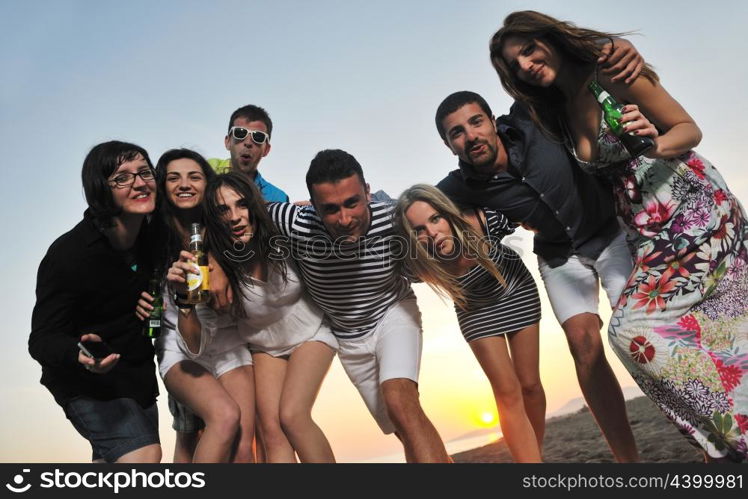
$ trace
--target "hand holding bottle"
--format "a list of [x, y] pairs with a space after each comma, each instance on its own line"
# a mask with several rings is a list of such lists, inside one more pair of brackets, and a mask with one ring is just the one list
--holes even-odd
[[177, 261], [174, 262], [168, 270], [166, 278], [172, 290], [179, 295], [186, 295], [188, 290], [187, 281], [187, 275], [195, 272], [199, 269], [196, 257], [188, 251], [182, 250]]
[[152, 304], [154, 297], [147, 292], [143, 291], [136, 305], [135, 313], [139, 320], [144, 320], [149, 317], [151, 312], [154, 308]]
[[630, 125], [624, 115], [624, 109], [628, 107], [630, 116], [637, 125], [644, 125], [649, 122], [639, 111], [636, 105], [634, 110], [630, 105], [622, 105], [595, 80], [588, 82], [588, 88], [602, 109], [603, 119], [607, 124], [610, 130], [620, 141], [633, 159], [648, 152], [652, 149], [656, 149], [654, 139], [642, 133], [636, 133], [636, 128], [624, 128]]
[[622, 114], [620, 121], [623, 126], [623, 131], [627, 133], [632, 133], [638, 136], [645, 136], [654, 139], [658, 137], [659, 132], [653, 123], [650, 122], [641, 112], [637, 104], [628, 104], [622, 107]]

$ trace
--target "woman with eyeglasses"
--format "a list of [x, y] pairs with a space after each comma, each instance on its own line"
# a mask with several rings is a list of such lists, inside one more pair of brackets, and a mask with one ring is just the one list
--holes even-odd
[[155, 209], [157, 192], [152, 165], [146, 151], [137, 145], [116, 141], [97, 144], [88, 154], [83, 164], [82, 179], [88, 207], [81, 222], [51, 245], [39, 267], [29, 346], [30, 353], [42, 366], [41, 383], [47, 387], [74, 427], [91, 444], [94, 461], [129, 463], [159, 462], [161, 458], [156, 400], [158, 391], [154, 368], [152, 342], [141, 334], [142, 325], [131, 312], [141, 290], [146, 289], [152, 270], [152, 245], [147, 218]]
[[501, 239], [513, 231], [507, 219], [498, 212], [487, 209], [476, 209], [462, 213], [441, 191], [431, 185], [418, 184], [404, 191], [398, 199], [393, 217], [395, 231], [406, 244], [403, 258], [400, 262], [405, 273], [425, 282], [439, 294], [453, 300], [461, 331], [491, 384], [498, 410], [501, 430], [515, 462], [540, 462], [545, 422], [545, 396], [539, 376], [539, 340], [540, 300], [534, 280], [516, 252], [501, 244]]
[[[301, 462], [334, 462], [334, 456], [326, 437], [310, 416], [312, 407], [337, 349], [337, 342], [323, 318], [323, 313], [310, 299], [275, 227], [268, 216], [263, 199], [256, 185], [243, 174], [229, 173], [218, 176], [209, 183], [205, 195], [204, 216], [207, 227], [206, 241], [217, 262], [227, 275], [234, 297], [231, 313], [238, 321], [240, 335], [249, 344], [254, 363], [257, 415], [267, 462], [296, 462], [296, 454]], [[217, 339], [216, 326], [205, 313], [206, 307], [199, 305], [192, 309], [180, 310], [178, 326], [186, 352], [198, 359]], [[185, 275], [194, 265], [194, 257], [184, 250], [170, 268], [167, 279], [177, 292], [185, 292]]]
[[[165, 306], [161, 335], [155, 342], [161, 377], [171, 397], [170, 405], [174, 418], [173, 428], [177, 430], [178, 440], [175, 450], [175, 461], [201, 462], [253, 462], [254, 410], [254, 379], [251, 356], [244, 341], [238, 336], [236, 320], [228, 314], [217, 315], [209, 306], [203, 312], [218, 329], [215, 340], [200, 359], [185, 354], [181, 345], [181, 338], [176, 329], [179, 308], [166, 287], [163, 294]], [[202, 205], [208, 181], [216, 175], [201, 154], [187, 149], [172, 149], [163, 154], [156, 165], [156, 176], [159, 193], [159, 212], [161, 224], [161, 261], [165, 273], [167, 263], [178, 259], [181, 251], [189, 248], [191, 223], [203, 223]], [[141, 320], [147, 318], [152, 308], [152, 297], [144, 291], [135, 312]], [[185, 441], [195, 438], [194, 449]], [[198, 441], [197, 434], [205, 422]]]
[[[611, 318], [608, 332], [612, 347], [642, 389], [690, 441], [705, 451], [705, 459], [745, 460], [748, 456], [748, 349], [745, 332], [748, 321], [748, 225], [744, 211], [717, 170], [708, 161], [692, 150], [701, 140], [701, 131], [683, 107], [662, 87], [655, 72], [647, 65], [633, 82], [615, 81], [597, 70], [598, 40], [611, 38], [610, 34], [576, 26], [533, 11], [512, 12], [492, 38], [490, 46], [492, 63], [508, 93], [528, 105], [534, 120], [551, 136], [564, 141], [582, 169], [606, 177], [612, 184], [618, 212], [634, 236], [635, 265]], [[587, 89], [594, 81], [625, 105], [620, 121], [626, 132], [653, 138], [654, 145], [641, 156], [632, 157], [604, 119], [595, 97]]]

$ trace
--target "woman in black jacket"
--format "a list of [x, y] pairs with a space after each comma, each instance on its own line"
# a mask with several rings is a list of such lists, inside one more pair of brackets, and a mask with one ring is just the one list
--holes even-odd
[[[94, 461], [119, 462], [159, 462], [161, 458], [156, 400], [158, 394], [152, 341], [140, 333], [142, 325], [131, 311], [140, 294], [147, 286], [152, 267], [146, 216], [155, 210], [156, 190], [153, 167], [146, 151], [139, 146], [117, 141], [111, 141], [94, 146], [83, 163], [82, 180], [88, 207], [81, 222], [51, 245], [39, 268], [29, 347], [30, 354], [42, 365], [41, 383], [47, 387], [78, 432], [91, 443]], [[88, 357], [78, 346], [81, 341], [96, 358]]]

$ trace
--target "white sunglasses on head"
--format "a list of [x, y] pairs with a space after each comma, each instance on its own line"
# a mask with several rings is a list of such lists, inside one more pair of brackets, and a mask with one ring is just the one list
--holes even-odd
[[252, 141], [257, 144], [261, 145], [269, 141], [269, 135], [265, 132], [258, 130], [253, 130], [243, 127], [238, 126], [234, 126], [229, 129], [229, 135], [234, 139], [238, 141], [242, 141], [246, 139], [249, 134]]

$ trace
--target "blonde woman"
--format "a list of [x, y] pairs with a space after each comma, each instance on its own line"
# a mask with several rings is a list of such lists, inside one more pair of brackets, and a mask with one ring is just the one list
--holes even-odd
[[397, 201], [394, 218], [397, 233], [407, 241], [407, 251], [402, 263], [405, 272], [427, 283], [438, 293], [451, 298], [454, 302], [460, 329], [489, 380], [495, 397], [503, 436], [516, 462], [540, 462], [545, 422], [545, 395], [540, 380], [538, 367], [540, 303], [535, 282], [517, 253], [500, 243], [501, 237], [513, 231], [507, 219], [498, 212], [486, 209], [462, 213], [444, 194], [434, 187], [426, 185], [415, 185], [404, 192]]

